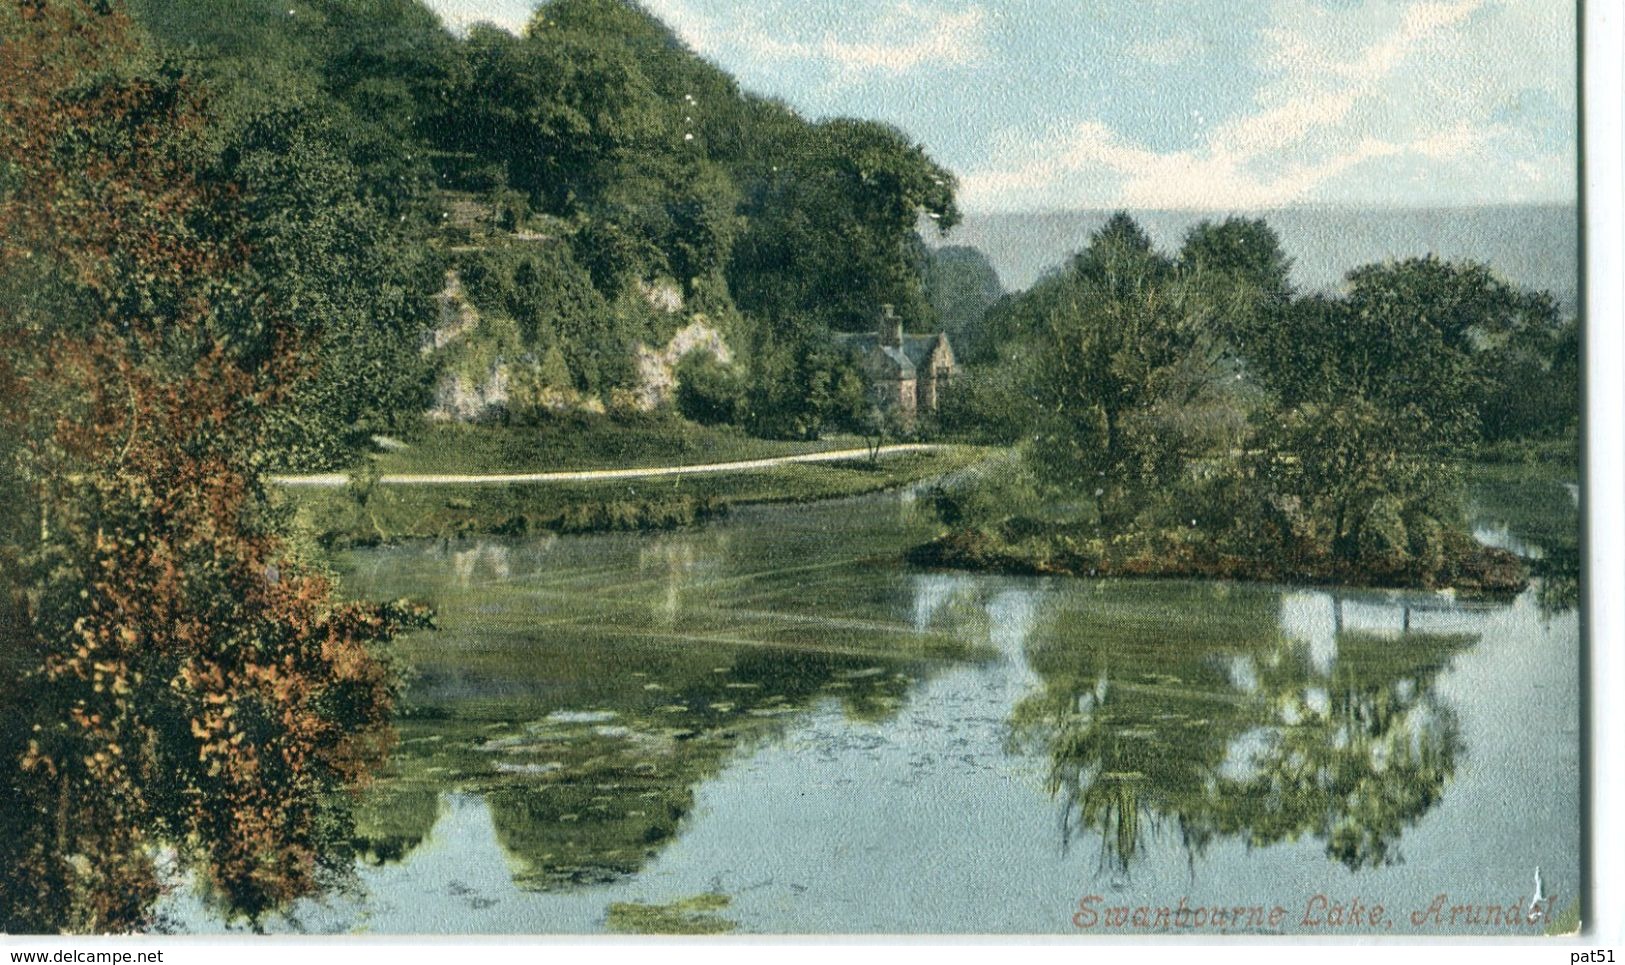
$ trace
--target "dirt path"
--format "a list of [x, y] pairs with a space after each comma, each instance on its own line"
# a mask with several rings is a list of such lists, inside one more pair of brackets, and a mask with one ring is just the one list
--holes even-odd
[[[448, 485], [571, 482], [664, 477], [762, 469], [791, 464], [843, 461], [869, 457], [870, 449], [858, 448], [730, 462], [676, 466], [564, 471], [515, 474], [394, 474], [380, 476], [379, 483], [389, 485]], [[294, 487], [337, 488], [348, 484], [350, 477], [343, 472], [326, 474], [273, 476], [272, 481], [280, 485]], [[947, 447], [935, 444], [899, 444], [881, 447], [879, 454], [883, 456], [914, 452], [933, 452]]]

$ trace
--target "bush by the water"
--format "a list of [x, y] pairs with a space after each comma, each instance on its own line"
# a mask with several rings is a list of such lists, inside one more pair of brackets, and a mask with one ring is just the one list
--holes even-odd
[[964, 569], [1026, 575], [1060, 575], [1089, 577], [1202, 578], [1384, 587], [1452, 588], [1467, 595], [1505, 596], [1520, 592], [1529, 585], [1528, 565], [1513, 553], [1481, 545], [1462, 533], [1446, 532], [1429, 559], [1394, 556], [1379, 560], [1351, 561], [1328, 552], [1306, 552], [1293, 548], [1242, 555], [1230, 553], [1198, 531], [1173, 529], [1105, 538], [1082, 530], [1037, 529], [1016, 522], [996, 529], [957, 529], [912, 549], [907, 557], [912, 564], [933, 568]]
[[638, 501], [623, 500], [572, 504], [555, 513], [541, 515], [517, 514], [494, 527], [492, 531], [502, 535], [523, 535], [533, 532], [549, 531], [570, 534], [627, 531], [654, 531], [680, 528], [727, 515], [729, 505], [714, 497], [679, 497]]

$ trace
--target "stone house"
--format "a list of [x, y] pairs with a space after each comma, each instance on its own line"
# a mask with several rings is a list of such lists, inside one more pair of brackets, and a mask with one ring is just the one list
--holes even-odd
[[945, 333], [910, 335], [904, 333], [902, 319], [896, 315], [892, 305], [884, 305], [880, 314], [875, 332], [837, 335], [838, 343], [856, 356], [873, 398], [881, 406], [897, 413], [904, 425], [912, 426], [921, 413], [934, 413], [955, 371], [953, 350]]

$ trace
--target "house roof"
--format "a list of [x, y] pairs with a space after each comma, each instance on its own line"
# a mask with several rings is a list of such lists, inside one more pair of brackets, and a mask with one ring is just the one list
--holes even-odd
[[881, 353], [895, 365], [900, 378], [912, 378], [916, 376], [916, 367], [910, 358], [902, 349], [887, 346], [880, 348]]
[[917, 369], [926, 365], [939, 340], [944, 337], [940, 334], [903, 335], [901, 348], [881, 346], [878, 333], [869, 332], [841, 334], [836, 335], [838, 343], [857, 354], [867, 356], [879, 351], [896, 363], [903, 377], [913, 377]]

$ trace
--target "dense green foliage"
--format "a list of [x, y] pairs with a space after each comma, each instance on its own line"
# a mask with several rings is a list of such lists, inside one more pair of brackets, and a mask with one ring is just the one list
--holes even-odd
[[[0, 529], [0, 698], [7, 706], [0, 741], [0, 932], [126, 932], [147, 927], [171, 874], [192, 875], [224, 918], [255, 922], [346, 877], [351, 795], [388, 746], [398, 677], [376, 646], [423, 616], [412, 607], [337, 603], [330, 580], [282, 539], [284, 518], [270, 503], [263, 471], [302, 396], [355, 375], [311, 369], [308, 347], [356, 336], [358, 287], [376, 280], [371, 260], [285, 268], [307, 255], [339, 255], [355, 226], [341, 166], [284, 128], [263, 140], [253, 124], [231, 134], [232, 152], [209, 140], [207, 97], [155, 57], [117, 5], [59, 0], [0, 7], [0, 293], [0, 494], [9, 510]], [[301, 210], [266, 144], [287, 146], [311, 164], [310, 199], [339, 210]], [[362, 273], [352, 284], [312, 284], [305, 273], [335, 268]], [[285, 231], [310, 247], [290, 252], [264, 242]]]
[[278, 463], [291, 468], [314, 468], [347, 462], [371, 433], [407, 430], [426, 406], [432, 374], [419, 349], [434, 319], [430, 297], [439, 285], [438, 256], [424, 243], [421, 214], [435, 175], [415, 134], [433, 127], [423, 105], [433, 99], [454, 46], [433, 15], [416, 3], [395, 0], [240, 3], [228, 17], [211, 5], [133, 0], [133, 12], [167, 60], [207, 91], [205, 140], [210, 179], [244, 197], [242, 238], [262, 302], [241, 307], [249, 319], [273, 303], [303, 335], [301, 383], [275, 417]]
[[169, 58], [178, 60], [212, 96], [211, 139], [223, 142], [258, 115], [293, 103], [310, 104], [332, 117], [346, 134], [346, 153], [362, 177], [369, 199], [393, 215], [412, 208], [434, 182], [435, 172], [419, 143], [438, 126], [446, 106], [443, 91], [455, 59], [456, 44], [433, 13], [415, 0], [236, 0], [227, 14], [218, 5], [194, 0], [130, 0], [131, 11]]
[[[433, 254], [413, 243], [413, 235], [379, 212], [363, 188], [358, 166], [343, 152], [347, 136], [330, 113], [300, 107], [267, 109], [249, 121], [221, 154], [214, 176], [242, 193], [243, 242], [249, 253], [255, 299], [277, 306], [300, 336], [305, 368], [299, 384], [274, 417], [279, 463], [296, 468], [315, 468], [339, 462], [365, 442], [368, 435], [408, 429], [424, 406], [432, 373], [420, 348], [434, 314], [430, 296], [439, 278]], [[262, 305], [244, 305], [245, 316], [254, 318]]]
[[[1054, 504], [1069, 507], [1079, 543], [1061, 553], [1083, 567], [1143, 567], [1159, 556], [1173, 566], [1398, 582], [1499, 581], [1466, 561], [1458, 463], [1500, 439], [1572, 433], [1578, 411], [1575, 324], [1562, 321], [1550, 296], [1516, 290], [1481, 265], [1422, 258], [1357, 268], [1339, 294], [1298, 297], [1288, 284], [1289, 261], [1266, 223], [1239, 219], [1196, 226], [1175, 258], [1158, 253], [1132, 219], [1120, 213], [1095, 234], [1089, 246], [1027, 293], [996, 305], [984, 321], [983, 365], [958, 388], [945, 417], [952, 427], [1019, 442], [1026, 461]], [[961, 525], [997, 524], [1019, 540], [1018, 508], [993, 509], [988, 499], [961, 494], [940, 500]], [[963, 543], [965, 553], [1001, 555], [992, 545]]]
[[714, 398], [702, 417], [735, 421], [769, 436], [806, 436], [833, 424], [825, 398], [842, 377], [818, 349], [830, 329], [867, 328], [879, 303], [898, 304], [917, 322], [927, 319], [917, 221], [927, 213], [945, 228], [957, 221], [952, 178], [894, 128], [845, 118], [810, 124], [781, 104], [743, 93], [729, 76], [694, 55], [669, 30], [634, 4], [618, 0], [555, 0], [540, 7], [522, 37], [477, 25], [463, 42], [446, 91], [446, 121], [433, 147], [445, 161], [442, 177], [466, 191], [519, 193], [529, 213], [547, 218], [546, 231], [564, 240], [607, 308], [575, 301], [571, 311], [533, 303], [532, 315], [553, 319], [551, 333], [539, 324], [525, 330], [529, 352], [540, 358], [550, 335], [557, 338], [577, 389], [605, 400], [631, 376], [622, 366], [634, 342], [657, 342], [670, 333], [635, 297], [641, 286], [670, 280], [684, 298], [684, 309], [722, 327], [746, 361], [708, 384], [707, 392], [730, 380], [745, 381], [738, 404]]
[[1102, 524], [1117, 529], [1150, 503], [1144, 494], [1173, 481], [1184, 482], [1184, 467], [1230, 449], [1239, 441], [1230, 381], [1222, 377], [1216, 319], [1207, 291], [1153, 250], [1148, 240], [1125, 215], [1110, 221], [1060, 279], [1059, 304], [1043, 314], [1033, 355], [1034, 391], [1039, 402], [1032, 456], [1044, 475], [1092, 488]]
[[787, 325], [821, 323], [842, 331], [868, 331], [873, 325], [876, 305], [891, 303], [906, 321], [926, 318], [927, 305], [921, 273], [925, 255], [914, 227], [922, 212], [929, 214], [944, 231], [958, 222], [952, 176], [932, 163], [899, 132], [872, 122], [833, 120], [808, 127], [748, 189], [746, 208], [751, 223], [731, 261], [730, 274], [741, 307]]
[[676, 401], [679, 413], [702, 425], [732, 425], [739, 421], [741, 408], [744, 402], [742, 380], [737, 370], [718, 361], [712, 356], [702, 353], [690, 353], [681, 360], [676, 370], [677, 386]]
[[[599, 396], [631, 379], [632, 360], [624, 340], [624, 306], [613, 306], [595, 286], [591, 276], [566, 245], [545, 243], [504, 246], [488, 246], [459, 258], [459, 271], [471, 302], [486, 319], [510, 319], [516, 327], [518, 339], [507, 359], [511, 363], [530, 362], [540, 389], [571, 390]], [[547, 365], [550, 356], [557, 356], [554, 364]]]
[[602, 298], [619, 309], [556, 313], [555, 329], [579, 390], [602, 397], [626, 378], [595, 376], [591, 369], [617, 365], [633, 341], [657, 341], [667, 333], [626, 292], [670, 278], [691, 310], [720, 325], [746, 359], [738, 369], [710, 382], [745, 380], [737, 406], [720, 399], [705, 407], [705, 419], [729, 418], [769, 436], [807, 436], [841, 420], [831, 396], [844, 378], [822, 348], [829, 330], [867, 328], [879, 303], [898, 304], [916, 321], [928, 319], [916, 222], [926, 212], [945, 228], [957, 221], [952, 178], [897, 131], [871, 122], [841, 119], [809, 124], [783, 105], [743, 93], [727, 75], [693, 55], [659, 22], [623, 0], [557, 0], [542, 7], [521, 38], [482, 26], [471, 30], [448, 92], [451, 120], [435, 147], [468, 168], [460, 187], [487, 191], [505, 186], [517, 191], [569, 244]]
[[[503, 373], [505, 418], [580, 405], [613, 405], [636, 381], [635, 346], [662, 343], [687, 316], [723, 330], [742, 360], [725, 378], [740, 381], [739, 403], [708, 406], [705, 419], [724, 418], [771, 436], [807, 436], [843, 422], [838, 362], [812, 350], [834, 330], [868, 329], [879, 304], [892, 303], [918, 328], [933, 320], [924, 274], [927, 258], [915, 226], [928, 217], [945, 230], [957, 221], [953, 178], [896, 129], [859, 119], [808, 122], [781, 104], [742, 92], [730, 76], [692, 53], [664, 25], [630, 0], [549, 0], [518, 36], [486, 24], [455, 37], [417, 0], [243, 0], [227, 18], [203, 0], [135, 0], [136, 13], [166, 54], [211, 90], [209, 141], [220, 180], [252, 193], [252, 257], [291, 313], [324, 319], [307, 346], [309, 385], [280, 416], [286, 466], [343, 465], [373, 433], [410, 433], [439, 379], [459, 379], [470, 391]], [[427, 355], [420, 352], [437, 320], [432, 301], [448, 268], [460, 274], [485, 324], [449, 337], [477, 344]], [[675, 288], [677, 304], [655, 305], [649, 292]]]
[[754, 434], [773, 439], [815, 439], [826, 430], [860, 431], [870, 408], [862, 379], [852, 359], [818, 333], [806, 333], [788, 339], [765, 339], [755, 347], [753, 368], [743, 403], [743, 422]]

